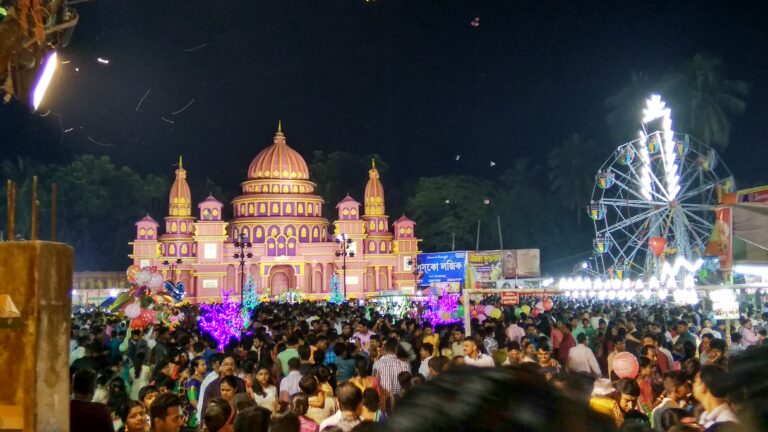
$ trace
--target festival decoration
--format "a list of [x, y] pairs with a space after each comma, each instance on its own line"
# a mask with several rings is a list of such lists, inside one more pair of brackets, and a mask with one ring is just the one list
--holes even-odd
[[627, 378], [634, 379], [637, 375], [639, 371], [639, 364], [637, 358], [631, 353], [625, 351], [620, 353], [619, 353], [614, 357], [613, 366], [613, 370], [619, 378]]
[[149, 281], [147, 282], [147, 286], [151, 289], [156, 291], [163, 287], [164, 282], [165, 282], [161, 274], [159, 273], [151, 273]]
[[164, 288], [177, 303], [183, 301], [186, 295], [185, 287], [182, 281], [175, 285], [169, 281], [164, 281]]
[[151, 276], [151, 272], [147, 269], [143, 269], [143, 270], [136, 274], [135, 283], [139, 286], [146, 286], [150, 282]]
[[400, 319], [408, 315], [410, 308], [410, 300], [405, 296], [391, 296], [387, 297], [372, 298], [372, 302], [374, 303], [376, 312], [381, 315], [390, 315]]
[[244, 326], [244, 321], [241, 311], [241, 307], [240, 303], [231, 297], [232, 290], [227, 290], [222, 292], [222, 303], [202, 304], [200, 308], [200, 315], [198, 322], [200, 329], [213, 337], [218, 343], [219, 350], [223, 350], [232, 338], [240, 339], [241, 330]]
[[664, 252], [664, 248], [668, 242], [662, 237], [651, 237], [648, 241], [649, 247], [654, 255], [658, 257]]
[[258, 294], [257, 285], [254, 277], [252, 273], [248, 272], [243, 293], [242, 315], [246, 326], [249, 325], [253, 310], [259, 305], [261, 301]]
[[126, 274], [128, 282], [132, 284], [136, 282], [136, 277], [140, 270], [140, 267], [136, 265], [131, 265], [126, 269]]
[[126, 307], [124, 312], [127, 318], [134, 319], [141, 315], [141, 308], [139, 304], [134, 302]]
[[[457, 314], [460, 297], [459, 293], [448, 293], [443, 289], [440, 296], [431, 296], [427, 302], [426, 308], [422, 315], [423, 319], [430, 322], [433, 327], [439, 324], [449, 324], [459, 322], [461, 317]], [[479, 306], [484, 312], [484, 306], [480, 305]], [[478, 313], [478, 318], [481, 316]]]
[[497, 308], [493, 308], [493, 309], [490, 314], [491, 318], [498, 319], [502, 316], [502, 312], [501, 309]]
[[288, 290], [279, 295], [277, 298], [278, 303], [285, 304], [283, 303], [296, 304], [301, 304], [304, 300], [304, 296], [302, 292], [297, 288], [292, 290]]
[[[668, 277], [662, 275], [664, 263], [655, 258], [668, 254], [691, 263], [706, 254], [706, 244], [715, 219], [714, 211], [718, 204], [718, 190], [732, 190], [732, 175], [726, 166], [720, 163], [716, 152], [704, 144], [674, 131], [671, 110], [658, 94], [648, 98], [640, 116], [642, 125], [638, 139], [620, 145], [603, 164], [594, 186], [590, 202], [603, 206], [605, 212], [601, 215], [598, 210], [593, 217], [596, 238], [607, 242], [595, 241], [595, 251], [600, 254], [590, 269], [591, 273], [610, 278], [614, 276], [612, 269], [625, 268], [621, 278], [646, 279], [655, 276], [665, 285]], [[678, 287], [690, 272], [682, 271], [675, 277]], [[613, 184], [609, 188], [604, 173], [614, 173]]]
[[336, 304], [340, 304], [344, 302], [343, 293], [342, 295], [340, 283], [337, 274], [333, 273], [330, 279], [329, 288], [330, 286], [330, 292], [329, 303]]

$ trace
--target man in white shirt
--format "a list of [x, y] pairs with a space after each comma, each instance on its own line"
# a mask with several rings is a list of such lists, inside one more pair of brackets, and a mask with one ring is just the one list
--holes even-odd
[[279, 398], [280, 402], [289, 402], [292, 395], [300, 392], [299, 383], [303, 375], [299, 371], [302, 362], [297, 357], [293, 357], [288, 360], [288, 365], [289, 373], [280, 381]]
[[505, 333], [510, 342], [516, 342], [520, 344], [522, 338], [524, 338], [526, 333], [524, 329], [517, 325], [517, 318], [513, 315], [510, 320], [511, 324], [505, 331]]
[[480, 352], [480, 351], [475, 340], [470, 337], [465, 338], [463, 343], [464, 363], [469, 366], [484, 367], [495, 367], [494, 359], [489, 356]]
[[430, 372], [428, 364], [429, 360], [433, 358], [432, 353], [434, 348], [431, 343], [423, 343], [421, 348], [419, 352], [421, 360], [420, 366], [418, 372], [422, 375], [427, 379], [430, 379]]
[[368, 353], [371, 337], [376, 335], [374, 332], [370, 331], [365, 323], [358, 323], [356, 326], [356, 332], [351, 336], [358, 338], [364, 352]]
[[358, 387], [348, 382], [339, 385], [336, 391], [338, 403], [340, 409], [333, 415], [322, 421], [319, 426], [320, 431], [330, 427], [339, 427], [344, 431], [348, 431], [361, 422], [360, 416], [362, 409], [362, 393]]
[[219, 377], [219, 372], [220, 366], [222, 359], [222, 354], [216, 353], [210, 356], [210, 360], [213, 370], [209, 373], [205, 377], [201, 384], [199, 392], [199, 400], [197, 408], [197, 418], [202, 420], [203, 416], [203, 400], [205, 392], [209, 385]]
[[726, 399], [728, 382], [728, 373], [723, 367], [716, 365], [704, 365], [696, 376], [693, 385], [693, 395], [701, 404], [704, 410], [699, 419], [699, 424], [706, 429], [716, 424], [728, 422], [738, 423], [739, 421], [736, 415], [731, 409]]
[[567, 362], [568, 371], [588, 374], [598, 379], [601, 375], [601, 370], [594, 354], [587, 344], [588, 339], [586, 333], [579, 333], [577, 337], [577, 345], [569, 351]]
[[452, 335], [452, 343], [451, 348], [453, 357], [459, 356], [463, 356], [463, 343], [464, 335], [461, 330], [453, 330]]

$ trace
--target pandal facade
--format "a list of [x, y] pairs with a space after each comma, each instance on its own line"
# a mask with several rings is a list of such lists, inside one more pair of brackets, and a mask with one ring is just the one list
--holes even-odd
[[[169, 196], [169, 210], [160, 235], [160, 224], [148, 215], [136, 223], [136, 237], [132, 243], [132, 262], [141, 267], [157, 267], [167, 279], [184, 282], [188, 299], [203, 301], [220, 298], [223, 290], [232, 290], [236, 296], [241, 292], [240, 259], [233, 256], [241, 251], [235, 241], [250, 242], [253, 257], [246, 259], [244, 272], [250, 272], [257, 282], [259, 293], [275, 297], [288, 290], [299, 290], [310, 299], [328, 297], [330, 277], [335, 273], [343, 284], [343, 257], [335, 254], [342, 249], [335, 239], [342, 234], [352, 241], [348, 250], [355, 253], [354, 257], [346, 256], [346, 289], [348, 297], [374, 296], [384, 293], [413, 293], [415, 288], [414, 266], [420, 241], [415, 234], [415, 222], [403, 216], [393, 223], [391, 232], [385, 209], [384, 191], [375, 164], [371, 167], [362, 206], [349, 195], [337, 204], [338, 218], [333, 224], [333, 233], [329, 232], [329, 223], [323, 214], [323, 198], [314, 194], [316, 184], [311, 182], [308, 167], [302, 156], [288, 145], [279, 125], [272, 144], [257, 154], [249, 166], [247, 179], [241, 184], [243, 193], [232, 200], [234, 218], [228, 222], [222, 219], [223, 204], [210, 195], [197, 205], [197, 216], [192, 215], [192, 200], [181, 158]], [[164, 262], [174, 263], [173, 273]]]

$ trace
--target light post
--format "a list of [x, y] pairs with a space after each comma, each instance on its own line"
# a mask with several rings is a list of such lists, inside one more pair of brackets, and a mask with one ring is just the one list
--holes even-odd
[[413, 258], [409, 258], [407, 262], [407, 264], [413, 268], [412, 274], [414, 275], [414, 292], [418, 292], [418, 287], [419, 275], [418, 266], [420, 262], [417, 257], [415, 260]]
[[171, 281], [175, 286], [176, 282], [175, 275], [175, 271], [178, 265], [182, 263], [182, 259], [181, 258], [177, 258], [174, 262], [170, 262], [166, 259], [163, 263], [164, 266], [168, 267], [170, 272], [171, 272]]
[[244, 268], [245, 260], [253, 257], [253, 254], [250, 252], [245, 252], [245, 249], [252, 249], [252, 244], [246, 241], [245, 235], [241, 234], [239, 240], [234, 243], [235, 247], [240, 249], [240, 252], [233, 255], [234, 258], [239, 259], [241, 275], [241, 291], [240, 300], [242, 305], [244, 298], [244, 287], [245, 277]]
[[346, 277], [346, 257], [348, 256], [351, 258], [355, 256], [355, 252], [350, 250], [352, 243], [352, 239], [347, 238], [346, 234], [342, 234], [336, 237], [336, 241], [340, 248], [335, 252], [336, 257], [342, 257], [342, 266], [343, 288], [343, 296], [345, 302], [347, 298]]

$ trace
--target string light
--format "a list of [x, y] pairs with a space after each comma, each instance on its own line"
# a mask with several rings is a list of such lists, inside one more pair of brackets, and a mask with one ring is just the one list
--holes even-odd
[[219, 350], [223, 350], [233, 337], [239, 341], [240, 339], [241, 330], [244, 326], [244, 322], [239, 302], [231, 298], [232, 290], [227, 290], [222, 293], [222, 303], [201, 304], [201, 313], [199, 319], [199, 326], [201, 330], [211, 335], [218, 343]]

